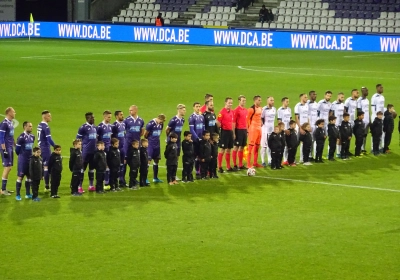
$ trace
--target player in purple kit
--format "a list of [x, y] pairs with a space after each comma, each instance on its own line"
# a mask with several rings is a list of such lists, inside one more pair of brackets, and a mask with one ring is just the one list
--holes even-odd
[[[125, 119], [124, 121], [126, 134], [125, 135], [125, 141], [124, 145], [125, 151], [125, 156], [127, 151], [127, 150], [132, 144], [132, 140], [136, 140], [140, 142], [140, 138], [144, 135], [144, 120], [138, 116], [138, 108], [136, 105], [132, 105], [129, 109], [130, 116]], [[126, 164], [125, 160], [124, 163]]]
[[22, 199], [20, 193], [23, 178], [26, 176], [25, 185], [26, 189], [26, 193], [25, 198], [32, 198], [30, 191], [30, 184], [29, 163], [32, 156], [32, 151], [35, 139], [35, 137], [32, 133], [32, 123], [26, 121], [23, 124], [24, 132], [18, 137], [16, 145], [16, 153], [18, 156], [18, 169], [16, 185], [16, 200], [21, 201]]
[[[169, 142], [169, 137], [170, 133], [174, 133], [177, 134], [178, 138], [176, 144], [178, 148], [177, 151], [178, 161], [179, 163], [179, 159], [181, 148], [181, 135], [184, 123], [185, 123], [184, 116], [186, 112], [186, 106], [182, 104], [178, 104], [177, 107], [177, 115], [175, 116], [170, 120], [166, 129], [167, 142]], [[180, 180], [176, 175], [175, 178], [177, 181], [181, 181]]]
[[125, 140], [125, 129], [124, 116], [122, 111], [117, 110], [114, 114], [116, 119], [112, 126], [112, 138], [115, 138], [119, 140], [119, 148], [121, 157], [121, 161], [119, 173], [119, 186], [122, 187], [126, 187], [127, 185], [126, 181], [125, 180], [126, 164], [124, 164], [125, 156], [124, 144]]
[[8, 177], [9, 174], [13, 165], [13, 161], [14, 133], [14, 129], [13, 120], [15, 117], [16, 112], [12, 107], [8, 107], [5, 111], [5, 119], [1, 122], [0, 127], [0, 142], [2, 162], [4, 168], [2, 175], [2, 185], [1, 194], [10, 196], [13, 191], [8, 191], [6, 188]]
[[85, 113], [86, 123], [81, 126], [78, 131], [76, 139], [82, 139], [82, 146], [83, 168], [81, 178], [80, 186], [78, 190], [79, 193], [83, 193], [82, 182], [83, 184], [84, 172], [88, 166], [89, 168], [88, 174], [89, 180], [89, 191], [95, 191], [95, 188], [93, 184], [94, 178], [94, 165], [93, 160], [96, 150], [97, 134], [97, 130], [94, 124], [95, 119], [92, 112]]
[[[97, 127], [97, 137], [98, 141], [100, 141], [104, 142], [105, 148], [104, 150], [106, 154], [109, 151], [111, 144], [112, 126], [110, 122], [111, 120], [111, 111], [107, 110], [103, 112], [103, 120]], [[104, 181], [106, 186], [109, 185], [109, 180], [110, 172], [108, 167], [107, 166], [105, 173]]]
[[199, 152], [199, 148], [200, 138], [201, 140], [203, 136], [204, 126], [204, 117], [200, 112], [200, 110], [201, 106], [199, 102], [194, 102], [193, 107], [194, 112], [190, 115], [189, 120], [189, 126], [192, 137], [194, 150], [196, 161], [195, 159], [195, 163], [196, 177], [200, 176], [200, 163], [197, 158]]
[[158, 163], [161, 158], [160, 142], [160, 138], [163, 128], [163, 124], [166, 118], [164, 114], [160, 114], [158, 117], [150, 121], [146, 126], [146, 130], [144, 134], [144, 138], [148, 139], [149, 146], [148, 147], [148, 155], [149, 165], [153, 159], [154, 160], [153, 167], [153, 183], [162, 183], [163, 181], [158, 178]]
[[52, 119], [51, 113], [47, 110], [42, 112], [42, 122], [38, 125], [37, 130], [37, 134], [38, 144], [41, 150], [41, 154], [43, 165], [44, 176], [45, 188], [45, 192], [50, 192], [49, 181], [48, 163], [51, 155], [51, 151], [50, 146], [54, 146], [55, 144], [51, 136], [50, 129], [48, 124]]

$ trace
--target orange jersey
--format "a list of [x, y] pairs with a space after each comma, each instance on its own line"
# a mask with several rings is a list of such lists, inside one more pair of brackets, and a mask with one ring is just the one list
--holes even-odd
[[247, 118], [247, 120], [248, 128], [252, 128], [261, 129], [262, 124], [261, 117], [262, 113], [262, 109], [263, 108], [259, 107], [252, 106], [252, 107], [248, 109]]

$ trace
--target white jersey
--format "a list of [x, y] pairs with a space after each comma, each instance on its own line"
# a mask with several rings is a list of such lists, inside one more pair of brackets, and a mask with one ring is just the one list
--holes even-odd
[[280, 107], [277, 111], [277, 116], [278, 120], [282, 121], [285, 125], [285, 129], [289, 129], [289, 123], [292, 118], [292, 115], [291, 108], [287, 107], [286, 108]]
[[340, 102], [340, 103], [337, 101], [335, 101], [332, 103], [331, 110], [332, 111], [334, 116], [336, 116], [336, 126], [340, 126], [343, 119], [344, 109], [344, 103]]
[[318, 116], [318, 109], [319, 105], [316, 101], [312, 102], [309, 100], [308, 101], [309, 117], [310, 124], [312, 128], [312, 131], [314, 131], [316, 121], [319, 119]]
[[274, 126], [276, 114], [276, 109], [277, 108], [273, 107], [264, 106], [262, 109], [262, 113], [261, 118], [263, 122], [262, 131], [264, 133], [271, 134], [274, 130]]
[[318, 106], [319, 119], [323, 119], [325, 121], [326, 127], [329, 122], [329, 113], [331, 109], [332, 104], [330, 101], [326, 101], [325, 99], [318, 101], [319, 108]]
[[369, 106], [370, 105], [369, 102], [368, 98], [359, 97], [357, 101], [357, 109], [360, 109], [363, 113], [364, 111], [364, 118], [363, 120], [365, 124], [366, 124], [370, 123], [370, 119]]
[[371, 97], [371, 120], [374, 120], [376, 117], [376, 113], [380, 111], [383, 113], [384, 113], [385, 109], [385, 98], [382, 94], [376, 93]]
[[300, 126], [304, 124], [305, 123], [309, 122], [309, 107], [307, 103], [303, 104], [300, 102], [298, 103], [297, 103], [294, 109], [294, 113], [299, 117]]
[[357, 100], [352, 98], [353, 97], [350, 97], [345, 100], [344, 106], [348, 108], [347, 111], [347, 112], [350, 116], [350, 124], [353, 125], [354, 123], [354, 121], [357, 117], [357, 112], [356, 114], [357, 108]]

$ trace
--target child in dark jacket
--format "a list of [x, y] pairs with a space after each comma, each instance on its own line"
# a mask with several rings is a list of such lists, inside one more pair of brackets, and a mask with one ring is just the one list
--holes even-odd
[[201, 179], [205, 180], [206, 178], [207, 180], [207, 174], [209, 170], [209, 166], [212, 155], [212, 151], [211, 146], [209, 139], [210, 139], [210, 135], [209, 131], [203, 131], [203, 135], [201, 141], [200, 139], [199, 148], [199, 153], [198, 157], [200, 162], [200, 169]]
[[150, 186], [150, 184], [147, 180], [148, 170], [148, 150], [147, 152], [148, 144], [148, 140], [143, 138], [142, 140], [141, 138], [141, 146], [139, 150], [140, 154], [140, 166], [139, 171], [140, 175], [139, 176], [140, 187], [146, 187]]
[[324, 145], [326, 137], [326, 133], [324, 128], [325, 124], [324, 120], [322, 119], [320, 119], [315, 123], [316, 127], [316, 128], [314, 132], [314, 137], [316, 144], [316, 157], [315, 162], [318, 163], [323, 163], [322, 156], [324, 148]]
[[282, 169], [280, 159], [281, 159], [280, 154], [282, 150], [282, 142], [279, 125], [274, 127], [274, 132], [272, 132], [268, 139], [268, 147], [270, 148], [271, 152], [271, 169]]
[[139, 147], [139, 141], [135, 140], [132, 141], [132, 146], [128, 148], [127, 157], [127, 163], [130, 168], [129, 177], [129, 189], [136, 190], [138, 189], [137, 182], [137, 178], [140, 166], [141, 165]]
[[364, 112], [360, 111], [358, 111], [357, 114], [357, 118], [354, 122], [353, 133], [355, 137], [355, 156], [357, 157], [361, 156], [361, 149], [364, 141], [365, 129], [365, 124], [363, 120], [364, 118]]
[[286, 141], [288, 152], [288, 162], [290, 166], [296, 166], [295, 159], [297, 151], [298, 145], [298, 137], [296, 131], [296, 121], [292, 120], [289, 123], [289, 134], [286, 135]]
[[334, 116], [330, 116], [329, 118], [328, 131], [329, 143], [329, 147], [328, 160], [333, 161], [335, 161], [334, 154], [335, 154], [337, 142], [340, 141], [340, 135], [338, 127], [336, 125], [336, 119], [338, 119]]
[[108, 167], [110, 170], [110, 177], [109, 182], [111, 191], [121, 191], [121, 190], [118, 185], [118, 175], [121, 161], [119, 147], [119, 140], [116, 138], [112, 138], [111, 141], [111, 146], [108, 152], [107, 153], [107, 163]]
[[38, 197], [38, 193], [40, 182], [41, 181], [43, 177], [42, 162], [40, 155], [41, 155], [41, 151], [39, 147], [36, 147], [32, 150], [33, 154], [29, 163], [29, 171], [31, 183], [32, 195], [32, 200], [35, 201], [41, 201]]
[[310, 163], [309, 161], [309, 157], [311, 149], [312, 144], [311, 127], [309, 123], [304, 123], [301, 127], [304, 131], [305, 133], [300, 135], [299, 139], [302, 143], [303, 141], [303, 159], [304, 165], [312, 165], [311, 161]]
[[182, 161], [183, 165], [182, 176], [182, 182], [193, 182], [193, 176], [192, 171], [193, 173], [194, 159], [195, 161], [193, 142], [191, 138], [192, 134], [191, 135], [190, 131], [185, 131], [184, 134], [184, 139], [182, 142], [182, 146], [181, 144], [183, 154]]
[[178, 184], [176, 180], [176, 176], [178, 163], [178, 148], [176, 143], [178, 139], [178, 135], [172, 132], [169, 136], [170, 140], [167, 144], [164, 154], [165, 158], [166, 158], [167, 174], [167, 181], [169, 185], [173, 185]]
[[349, 153], [349, 149], [350, 141], [352, 137], [352, 130], [351, 125], [349, 122], [350, 116], [347, 112], [343, 114], [343, 118], [339, 131], [340, 131], [341, 145], [342, 143], [341, 154], [341, 158], [344, 160], [348, 160]]
[[387, 107], [387, 109], [384, 114], [383, 127], [383, 132], [385, 132], [384, 143], [384, 148], [383, 152], [386, 153], [390, 153], [390, 151], [389, 147], [394, 129], [394, 119], [393, 117], [394, 107], [392, 104], [388, 104]]
[[63, 170], [62, 161], [61, 150], [61, 146], [57, 145], [54, 145], [54, 152], [51, 154], [48, 165], [48, 170], [50, 174], [51, 178], [51, 197], [54, 198], [60, 198], [60, 196], [58, 196], [58, 189], [60, 185], [62, 170]]
[[373, 148], [373, 152], [375, 156], [378, 156], [380, 152], [379, 151], [379, 146], [382, 135], [383, 126], [382, 117], [383, 119], [383, 114], [380, 110], [378, 113], [377, 111], [377, 116], [373, 122], [370, 127], [370, 129], [372, 136]]
[[282, 162], [285, 149], [286, 145], [285, 128], [285, 124], [283, 122], [279, 122], [278, 124], [280, 131], [281, 140], [282, 144], [280, 154], [279, 153], [280, 158], [279, 159], [280, 165], [282, 168]]
[[80, 196], [83, 194], [78, 192], [78, 188], [81, 180], [83, 165], [83, 161], [81, 149], [82, 145], [81, 139], [77, 139], [73, 141], [73, 143], [74, 148], [70, 148], [70, 153], [69, 168], [72, 173], [71, 183], [70, 188], [71, 186], [71, 194], [74, 196]]
[[104, 193], [104, 186], [105, 174], [107, 167], [106, 154], [104, 150], [105, 150], [105, 145], [103, 141], [98, 141], [96, 145], [97, 145], [97, 149], [94, 155], [93, 161], [94, 163], [94, 168], [96, 171], [96, 193]]

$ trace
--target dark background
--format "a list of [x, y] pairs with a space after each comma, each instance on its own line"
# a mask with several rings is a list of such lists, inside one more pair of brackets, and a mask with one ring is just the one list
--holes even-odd
[[59, 21], [64, 22], [68, 21], [68, 5], [67, 7], [68, 0], [16, 0], [16, 21], [29, 21], [31, 12], [35, 21]]

